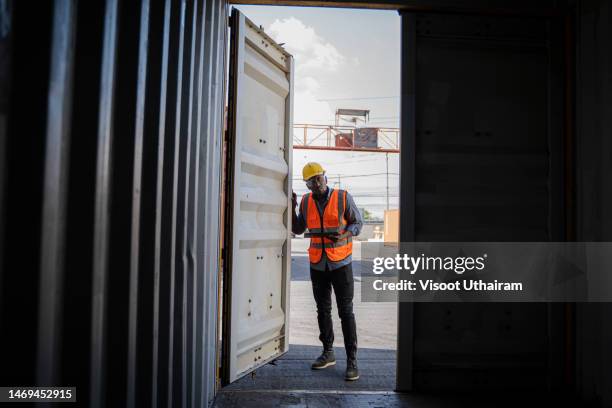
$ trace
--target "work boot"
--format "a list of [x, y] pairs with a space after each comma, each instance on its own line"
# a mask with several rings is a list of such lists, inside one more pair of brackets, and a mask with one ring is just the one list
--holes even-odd
[[354, 381], [358, 379], [359, 379], [359, 373], [356, 360], [354, 359], [351, 359], [347, 360], [347, 365], [345, 377], [345, 380], [350, 381]]
[[324, 351], [316, 360], [312, 365], [311, 368], [316, 370], [323, 369], [327, 367], [332, 366], [336, 364], [336, 360], [335, 358], [333, 349], [324, 350]]

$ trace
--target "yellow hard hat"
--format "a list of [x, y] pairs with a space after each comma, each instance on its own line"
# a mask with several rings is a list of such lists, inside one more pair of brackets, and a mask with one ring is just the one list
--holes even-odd
[[311, 178], [315, 176], [324, 174], [326, 172], [325, 171], [321, 165], [315, 162], [309, 162], [304, 166], [303, 171], [303, 180], [306, 181]]

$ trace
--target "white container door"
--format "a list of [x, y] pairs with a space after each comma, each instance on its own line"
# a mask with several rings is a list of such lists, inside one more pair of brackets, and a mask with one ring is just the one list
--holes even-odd
[[293, 58], [259, 28], [234, 8], [231, 23], [231, 53], [229, 87], [227, 185], [224, 272], [224, 324], [223, 383], [232, 382], [288, 351], [291, 212], [291, 161]]

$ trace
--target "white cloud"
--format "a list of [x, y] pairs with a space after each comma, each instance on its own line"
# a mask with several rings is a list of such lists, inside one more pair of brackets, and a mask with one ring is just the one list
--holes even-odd
[[294, 56], [296, 64], [297, 71], [336, 71], [346, 58], [330, 43], [316, 33], [314, 28], [306, 26], [303, 22], [293, 17], [280, 20], [275, 20], [266, 31], [273, 39], [279, 43], [285, 43], [284, 47]]
[[333, 117], [333, 112], [330, 106], [327, 102], [318, 100], [319, 96], [316, 92], [321, 88], [319, 83], [315, 78], [308, 76], [296, 81], [294, 92], [294, 123], [327, 124]]
[[356, 58], [349, 59], [339, 52], [335, 46], [317, 33], [314, 28], [306, 25], [294, 16], [283, 19], [277, 19], [265, 30], [277, 43], [284, 43], [284, 48], [294, 56], [296, 70], [295, 74], [294, 103], [294, 123], [325, 124], [333, 124], [334, 112], [329, 103], [320, 100], [324, 95], [329, 94], [329, 88], [322, 92], [320, 81], [327, 82], [332, 78], [337, 78], [349, 61], [355, 65]]
[[295, 92], [304, 92], [308, 91], [315, 92], [320, 89], [320, 84], [316, 79], [311, 76], [304, 76], [306, 77], [301, 77], [299, 81], [296, 81], [295, 86]]

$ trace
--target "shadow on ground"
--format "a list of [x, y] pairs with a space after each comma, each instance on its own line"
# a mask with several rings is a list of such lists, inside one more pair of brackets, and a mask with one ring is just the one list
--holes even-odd
[[317, 408], [397, 408], [401, 407], [410, 408], [496, 408], [537, 407], [573, 408], [582, 406], [574, 398], [562, 399], [558, 396], [537, 394], [525, 394], [510, 392], [487, 393], [483, 394], [475, 392], [450, 395], [445, 395], [410, 393], [403, 394], [390, 392], [361, 392], [357, 391], [337, 392], [316, 391], [312, 392], [274, 392], [258, 391], [226, 392], [222, 391], [215, 400], [213, 407], [224, 408], [262, 408], [266, 407]]
[[290, 352], [276, 361], [276, 365], [269, 364], [257, 370], [255, 377], [249, 375], [220, 390], [213, 404], [213, 408], [263, 408], [267, 407], [316, 408], [400, 408], [491, 408], [540, 407], [553, 406], [557, 408], [573, 408], [581, 405], [571, 398], [565, 398], [560, 394], [532, 394], [510, 389], [485, 392], [470, 390], [460, 393], [404, 393], [394, 393], [396, 363], [394, 350], [359, 349], [359, 363], [361, 378], [355, 382], [344, 382], [345, 357], [344, 348], [336, 348], [337, 365], [323, 370], [315, 371], [310, 369], [311, 362], [320, 352], [320, 347], [314, 346], [290, 345]]
[[321, 370], [311, 370], [311, 364], [321, 351], [321, 346], [292, 345], [289, 352], [274, 362], [256, 370], [255, 375], [248, 375], [222, 389], [215, 401], [214, 407], [316, 407], [350, 406], [387, 407], [402, 406], [401, 397], [392, 392], [395, 386], [396, 350], [366, 349], [359, 349], [358, 356], [360, 379], [353, 382], [344, 381], [344, 372], [346, 368], [346, 354], [343, 347], [335, 347], [337, 365]]

